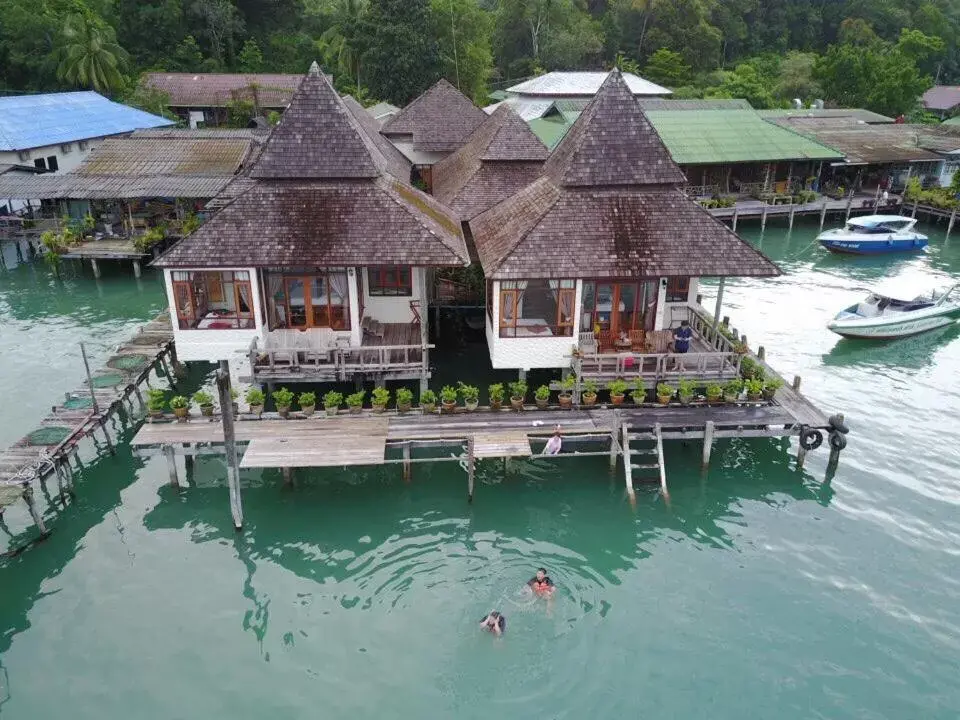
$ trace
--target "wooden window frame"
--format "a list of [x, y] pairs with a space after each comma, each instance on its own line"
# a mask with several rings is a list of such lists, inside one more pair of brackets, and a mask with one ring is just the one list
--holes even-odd
[[[343, 302], [335, 305], [332, 301], [334, 295], [329, 277], [334, 274], [342, 274], [349, 278], [349, 274], [345, 271], [337, 273], [330, 272], [303, 274], [281, 274], [282, 285], [284, 296], [283, 302], [286, 314], [287, 329], [303, 330], [328, 328], [338, 332], [347, 332], [351, 330], [349, 286], [347, 295], [343, 298]], [[293, 325], [290, 301], [289, 282], [298, 280], [303, 283], [305, 321], [305, 325]], [[326, 324], [315, 324], [314, 319], [312, 295], [312, 282], [318, 278], [324, 278], [327, 303], [324, 306], [326, 313]], [[248, 281], [235, 281], [235, 285], [249, 282]]]
[[[674, 276], [668, 278], [665, 298], [665, 302], [672, 303], [688, 302], [690, 285], [690, 276]], [[682, 299], [676, 299], [682, 295]]]
[[[556, 321], [557, 335], [565, 337], [574, 335], [574, 331], [576, 315], [576, 287], [572, 288], [562, 288], [558, 288], [557, 310]], [[569, 303], [568, 305], [571, 310], [569, 321], [564, 321], [562, 311], [564, 306], [563, 297], [569, 297]], [[569, 328], [569, 334], [566, 332], [558, 332], [565, 328]]]
[[[194, 329], [193, 326], [197, 319], [193, 284], [193, 280], [172, 280], [172, 284], [176, 314], [178, 319], [179, 330]], [[186, 294], [187, 303], [189, 307], [189, 314], [184, 313], [180, 303], [181, 297], [178, 290], [185, 290]]]
[[[368, 282], [367, 293], [372, 297], [413, 297], [413, 267], [403, 265], [384, 265], [382, 266], [371, 266], [367, 268]], [[391, 270], [394, 274], [396, 279], [394, 283], [389, 284], [383, 281], [383, 275]], [[405, 285], [401, 280], [401, 271], [407, 271], [407, 281]], [[386, 288], [394, 292], [385, 292]]]
[[[518, 317], [518, 310], [520, 291], [519, 289], [511, 288], [508, 289], [500, 288], [499, 321], [499, 337], [516, 337], [516, 332]], [[512, 319], [506, 319], [504, 311], [507, 306], [508, 301], [513, 310]], [[512, 334], [503, 335], [505, 330], [512, 330]]]

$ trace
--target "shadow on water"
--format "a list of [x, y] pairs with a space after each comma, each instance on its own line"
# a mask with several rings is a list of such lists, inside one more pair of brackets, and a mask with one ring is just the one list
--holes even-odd
[[840, 338], [830, 351], [822, 355], [823, 365], [830, 366], [849, 367], [853, 366], [868, 367], [882, 366], [895, 368], [920, 369], [931, 366], [935, 363], [937, 353], [944, 349], [960, 336], [960, 324], [954, 324], [914, 336], [899, 339], [883, 341]]

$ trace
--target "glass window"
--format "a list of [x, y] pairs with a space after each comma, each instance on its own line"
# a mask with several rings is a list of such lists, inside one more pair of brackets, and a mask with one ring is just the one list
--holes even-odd
[[689, 277], [672, 277], [668, 279], [666, 298], [666, 302], [687, 302], [689, 291]]
[[209, 330], [254, 328], [253, 295], [248, 273], [224, 271], [173, 271], [171, 275], [179, 327], [181, 330], [192, 329]]
[[575, 298], [575, 280], [532, 280], [528, 281], [501, 281], [500, 337], [533, 337], [572, 336], [574, 328]]
[[59, 168], [58, 164], [58, 160], [57, 156], [49, 156], [47, 159], [47, 166], [50, 172], [57, 172]]
[[[270, 329], [297, 328], [301, 329], [327, 327], [337, 330], [350, 330], [349, 284], [347, 273], [341, 269], [327, 272], [319, 272], [290, 274], [280, 271], [267, 272], [264, 279], [268, 289], [266, 310]], [[237, 286], [244, 283], [238, 279]]]
[[376, 266], [368, 268], [369, 290], [369, 296], [412, 296], [412, 274], [410, 266]]

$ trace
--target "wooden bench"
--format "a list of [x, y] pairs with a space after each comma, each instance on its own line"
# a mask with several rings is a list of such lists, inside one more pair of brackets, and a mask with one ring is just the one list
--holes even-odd
[[361, 326], [364, 333], [378, 338], [382, 340], [384, 337], [384, 329], [382, 324], [378, 321], [367, 316], [362, 319]]

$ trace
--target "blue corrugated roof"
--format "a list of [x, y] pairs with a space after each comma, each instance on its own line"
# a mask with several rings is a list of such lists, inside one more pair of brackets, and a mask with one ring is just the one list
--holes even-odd
[[173, 125], [173, 121], [111, 101], [94, 91], [43, 94], [0, 97], [0, 151], [15, 151], [129, 132], [139, 129]]

